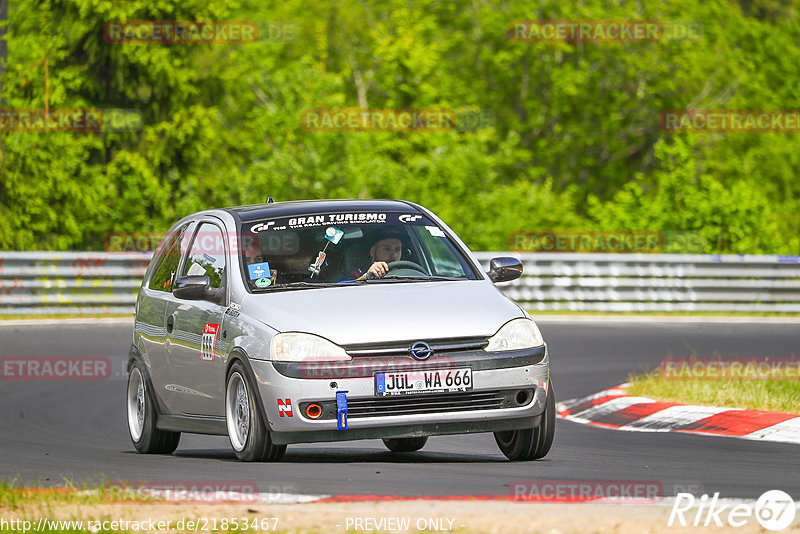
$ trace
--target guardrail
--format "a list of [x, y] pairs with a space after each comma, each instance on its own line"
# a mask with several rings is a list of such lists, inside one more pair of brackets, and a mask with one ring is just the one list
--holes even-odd
[[[651, 311], [800, 312], [800, 256], [711, 255], [637, 254], [510, 253], [523, 261], [523, 277], [513, 283], [500, 286], [508, 296], [532, 310], [599, 311], [622, 312]], [[487, 270], [490, 258], [501, 254], [481, 252], [476, 254]]]
[[135, 298], [152, 253], [52, 252], [0, 252], [0, 314], [21, 315], [78, 314], [132, 314]]
[[[657, 254], [593, 254], [480, 252], [476, 254], [486, 270], [492, 256], [510, 255], [521, 258], [525, 274], [518, 281], [498, 285], [505, 293], [528, 309], [544, 311], [593, 311], [616, 312], [658, 311], [800, 312], [800, 256], [679, 255]], [[91, 314], [132, 314], [136, 293], [150, 258], [150, 253], [52, 252], [0, 252], [0, 315]]]

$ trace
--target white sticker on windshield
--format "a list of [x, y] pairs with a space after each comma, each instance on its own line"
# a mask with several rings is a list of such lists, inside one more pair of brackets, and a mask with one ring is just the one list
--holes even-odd
[[425, 226], [425, 227], [429, 232], [432, 236], [439, 237], [445, 237], [445, 235], [443, 231], [438, 227], [434, 226]]

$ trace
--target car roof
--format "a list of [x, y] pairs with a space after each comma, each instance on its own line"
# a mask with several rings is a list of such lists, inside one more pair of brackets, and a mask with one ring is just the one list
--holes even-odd
[[409, 202], [389, 199], [367, 200], [343, 199], [312, 200], [277, 202], [225, 208], [225, 210], [241, 221], [246, 222], [268, 218], [289, 217], [299, 215], [306, 215], [324, 213], [359, 212], [377, 211], [384, 212], [420, 212], [416, 205]]

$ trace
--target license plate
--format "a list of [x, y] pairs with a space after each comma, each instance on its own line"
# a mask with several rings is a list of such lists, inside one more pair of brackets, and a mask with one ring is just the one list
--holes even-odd
[[455, 369], [436, 369], [421, 371], [395, 372], [381, 372], [375, 374], [375, 391], [377, 396], [389, 396], [449, 392], [458, 392], [471, 390], [473, 384], [471, 368], [459, 368]]

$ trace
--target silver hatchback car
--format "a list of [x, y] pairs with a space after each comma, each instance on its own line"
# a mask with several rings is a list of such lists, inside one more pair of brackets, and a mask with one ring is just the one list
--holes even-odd
[[494, 258], [487, 274], [461, 240], [435, 215], [417, 204], [393, 200], [322, 200], [283, 202], [204, 211], [183, 218], [170, 229], [154, 254], [136, 300], [134, 339], [129, 353], [126, 407], [131, 440], [140, 453], [171, 453], [177, 448], [181, 432], [227, 435], [238, 459], [245, 461], [280, 460], [288, 444], [380, 438], [392, 452], [410, 452], [423, 448], [429, 436], [493, 431], [499, 449], [512, 461], [544, 458], [552, 445], [555, 423], [555, 397], [550, 381], [548, 349], [532, 318], [494, 285], [520, 277], [523, 265], [516, 258]]

